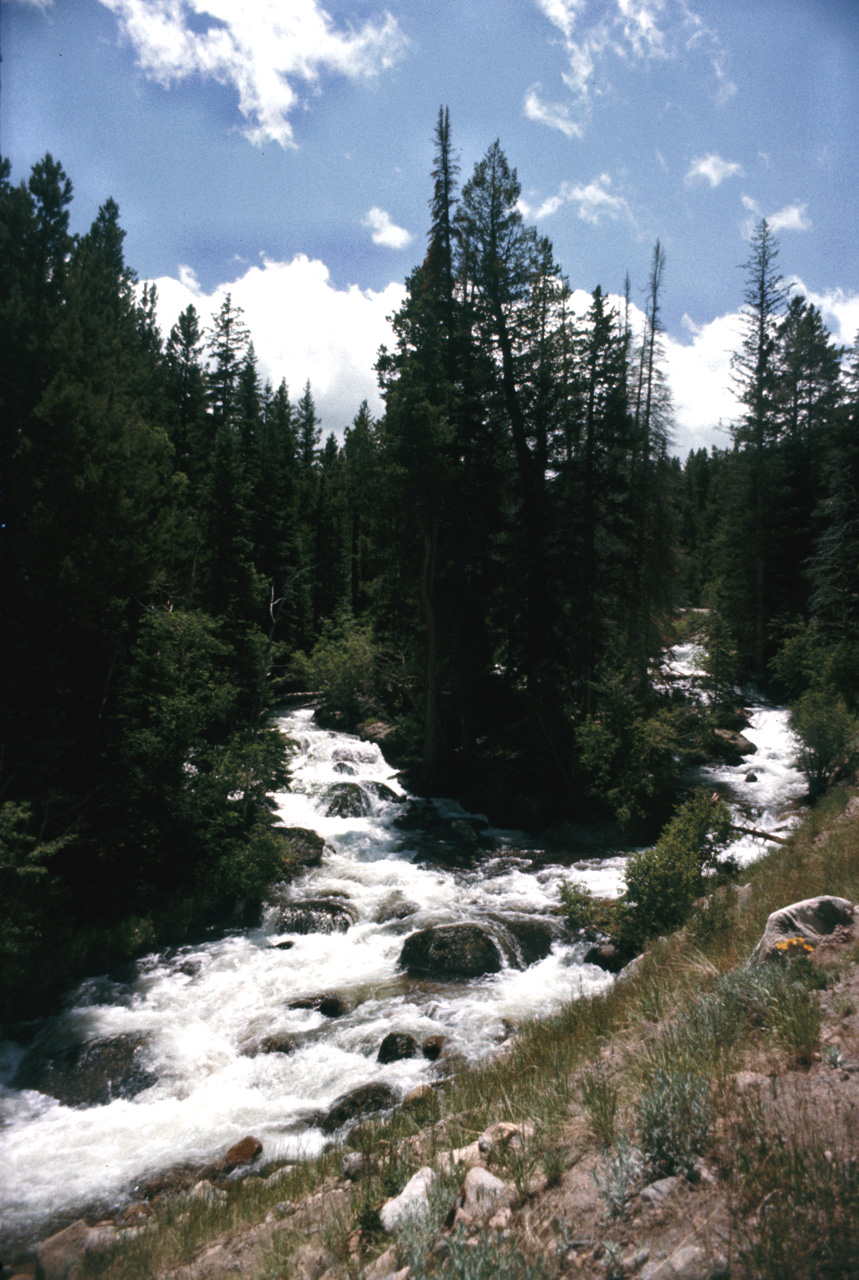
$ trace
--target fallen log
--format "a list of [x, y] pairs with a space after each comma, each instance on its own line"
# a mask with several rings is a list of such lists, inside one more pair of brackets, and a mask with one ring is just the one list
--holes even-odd
[[770, 832], [767, 832], [744, 826], [732, 824], [730, 830], [737, 833], [747, 835], [782, 844], [788, 843], [788, 838], [776, 835]]

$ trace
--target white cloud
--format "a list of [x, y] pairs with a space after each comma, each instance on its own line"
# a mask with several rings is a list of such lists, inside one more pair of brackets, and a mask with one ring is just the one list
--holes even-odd
[[710, 60], [717, 83], [716, 99], [726, 101], [736, 90], [723, 69], [724, 52], [717, 37], [689, 7], [686, 0], [601, 0], [598, 16], [589, 20], [588, 0], [533, 0], [537, 7], [560, 34], [568, 66], [562, 78], [574, 96], [576, 109], [582, 119], [574, 122], [567, 112], [559, 116], [559, 107], [539, 111], [542, 104], [529, 96], [532, 111], [525, 110], [529, 117], [557, 128], [562, 119], [571, 137], [574, 124], [580, 135], [594, 99], [609, 90], [606, 67], [610, 58], [626, 62], [650, 62], [686, 56], [699, 47], [709, 47]]
[[793, 293], [805, 296], [808, 301], [818, 308], [836, 343], [851, 347], [859, 334], [859, 294], [846, 293], [842, 288], [836, 288], [820, 292], [807, 289], [800, 277], [792, 277], [789, 283]]
[[235, 305], [241, 307], [252, 336], [262, 376], [277, 386], [284, 377], [294, 399], [309, 378], [324, 432], [341, 432], [354, 416], [364, 398], [374, 414], [380, 414], [383, 406], [373, 369], [381, 344], [394, 345], [393, 333], [387, 318], [403, 304], [405, 287], [393, 282], [379, 293], [352, 285], [342, 290], [333, 286], [325, 263], [299, 255], [287, 263], [266, 259], [232, 282], [221, 284], [209, 294], [202, 293], [191, 268], [179, 267], [179, 279], [168, 277], [157, 279], [159, 322], [166, 337], [182, 309], [193, 303], [205, 328], [229, 292]]
[[786, 206], [781, 210], [771, 214], [764, 214], [759, 203], [751, 197], [742, 195], [742, 205], [755, 216], [746, 220], [743, 225], [743, 232], [746, 238], [752, 234], [756, 221], [765, 217], [771, 232], [775, 234], [783, 230], [805, 231], [811, 229], [812, 224], [806, 213], [807, 205], [796, 203]]
[[[288, 114], [300, 104], [294, 83], [297, 79], [313, 85], [324, 70], [355, 79], [371, 77], [394, 64], [403, 55], [406, 40], [395, 19], [388, 12], [356, 29], [338, 30], [317, 0], [101, 0], [118, 17], [121, 28], [134, 47], [145, 75], [165, 86], [194, 75], [231, 85], [237, 90], [239, 110], [247, 123], [242, 131], [255, 145], [271, 140], [283, 146], [295, 145]], [[206, 31], [199, 30], [201, 19], [210, 21]]]
[[539, 219], [551, 216], [566, 204], [575, 205], [578, 218], [598, 226], [605, 217], [615, 221], [622, 218], [632, 223], [634, 219], [628, 203], [624, 197], [614, 194], [611, 190], [611, 177], [604, 172], [586, 185], [580, 184], [563, 183], [556, 195], [548, 197], [536, 209], [521, 201], [520, 206], [523, 216]]
[[377, 207], [373, 207], [368, 212], [361, 224], [372, 231], [372, 239], [375, 244], [394, 249], [403, 249], [411, 243], [414, 237], [411, 233], [393, 223], [386, 211]]
[[583, 136], [583, 126], [571, 118], [569, 107], [564, 104], [543, 102], [539, 95], [539, 85], [531, 88], [526, 95], [524, 110], [527, 118], [539, 123], [543, 123], [559, 130], [569, 138]]
[[685, 327], [692, 337], [691, 342], [684, 342], [668, 334], [663, 335], [666, 373], [671, 390], [675, 413], [673, 451], [683, 459], [692, 448], [726, 447], [730, 441], [725, 431], [738, 416], [739, 404], [734, 394], [731, 373], [731, 356], [740, 343], [742, 318], [739, 312], [725, 314], [700, 326], [684, 315]]
[[806, 231], [811, 229], [812, 224], [806, 213], [807, 206], [803, 203], [790, 205], [768, 217], [768, 224], [774, 233], [784, 230]]
[[739, 163], [726, 161], [714, 153], [709, 153], [704, 156], [693, 159], [685, 178], [686, 185], [693, 185], [696, 181], [700, 180], [709, 182], [711, 188], [716, 188], [726, 179], [737, 176], [743, 176], [743, 169]]

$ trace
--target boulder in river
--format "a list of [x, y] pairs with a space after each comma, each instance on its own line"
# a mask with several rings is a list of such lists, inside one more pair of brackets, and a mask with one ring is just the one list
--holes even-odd
[[728, 729], [718, 728], [714, 730], [714, 745], [716, 753], [728, 764], [739, 765], [745, 756], [755, 753], [757, 749], [754, 743], [739, 732]]
[[324, 838], [316, 832], [305, 828], [278, 826], [274, 829], [284, 842], [284, 860], [288, 867], [315, 867], [321, 865], [324, 849]]
[[144, 1037], [133, 1033], [106, 1039], [98, 1039], [54, 1049], [40, 1046], [38, 1041], [23, 1059], [13, 1081], [13, 1088], [32, 1089], [56, 1098], [67, 1107], [86, 1107], [104, 1105], [118, 1098], [130, 1099], [155, 1083], [158, 1077], [146, 1067], [143, 1057], [146, 1042]]
[[341, 897], [325, 897], [289, 900], [282, 898], [274, 904], [277, 910], [275, 924], [278, 932], [301, 934], [346, 932], [357, 919], [357, 911]]
[[411, 976], [467, 979], [501, 971], [502, 959], [499, 944], [489, 931], [478, 924], [465, 923], [461, 924], [435, 926], [415, 932], [405, 940], [398, 962]]
[[325, 794], [325, 814], [329, 817], [348, 817], [365, 816], [370, 812], [371, 806], [370, 798], [366, 790], [357, 782], [341, 782], [328, 785]]
[[382, 1041], [377, 1054], [377, 1061], [382, 1064], [386, 1064], [416, 1056], [417, 1050], [417, 1044], [414, 1036], [405, 1033], [389, 1032]]
[[521, 917], [515, 918], [505, 917], [499, 920], [513, 938], [518, 956], [525, 968], [549, 956], [554, 938], [560, 929], [553, 930], [552, 926], [545, 920], [535, 918]]
[[327, 1018], [338, 1018], [346, 1012], [346, 1005], [342, 997], [332, 993], [326, 993], [318, 995], [299, 998], [291, 1002], [288, 1007], [294, 1010], [314, 1010], [319, 1012]]
[[263, 1149], [262, 1141], [250, 1135], [233, 1144], [224, 1155], [216, 1163], [215, 1167], [220, 1174], [228, 1174], [241, 1167], [248, 1165], [260, 1155]]
[[321, 1120], [320, 1127], [324, 1133], [332, 1133], [354, 1119], [377, 1112], [392, 1109], [397, 1101], [397, 1095], [391, 1087], [381, 1082], [373, 1082], [356, 1088], [336, 1100]]

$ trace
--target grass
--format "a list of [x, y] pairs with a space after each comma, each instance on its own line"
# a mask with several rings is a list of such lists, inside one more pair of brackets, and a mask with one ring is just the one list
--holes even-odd
[[[736, 1275], [801, 1279], [859, 1274], [849, 1224], [859, 1222], [859, 1172], [842, 1142], [821, 1146], [812, 1120], [806, 1133], [784, 1132], [773, 1119], [779, 1107], [737, 1095], [733, 1074], [746, 1067], [806, 1069], [819, 1048], [819, 966], [801, 957], [763, 966], [748, 961], [770, 913], [790, 902], [824, 893], [859, 900], [859, 824], [838, 822], [850, 793], [844, 789], [826, 796], [787, 844], [764, 856], [746, 875], [754, 891], [738, 900], [730, 887], [718, 891], [706, 911], [696, 907], [685, 929], [654, 944], [633, 970], [601, 995], [574, 1001], [557, 1014], [521, 1026], [509, 1055], [476, 1068], [460, 1069], [434, 1097], [431, 1114], [417, 1117], [398, 1112], [386, 1123], [364, 1122], [350, 1141], [365, 1157], [366, 1177], [319, 1202], [322, 1219], [313, 1237], [335, 1275], [349, 1277], [391, 1243], [376, 1231], [378, 1207], [422, 1164], [432, 1164], [438, 1153], [470, 1144], [494, 1121], [530, 1122], [534, 1137], [509, 1147], [501, 1171], [528, 1202], [537, 1173], [557, 1187], [567, 1166], [587, 1150], [600, 1153], [594, 1173], [608, 1222], [624, 1223], [646, 1159], [654, 1172], [692, 1175], [702, 1156], [722, 1167], [736, 1219]], [[181, 1197], [156, 1206], [154, 1226], [122, 1245], [112, 1256], [86, 1262], [86, 1274], [117, 1280], [144, 1280], [188, 1261], [205, 1242], [273, 1217], [277, 1221], [259, 1276], [288, 1277], [308, 1229], [291, 1216], [279, 1218], [278, 1204], [299, 1202], [340, 1177], [342, 1153], [336, 1150], [298, 1164], [273, 1186], [260, 1178], [227, 1185], [228, 1201], [211, 1205]], [[437, 1244], [438, 1232], [452, 1200], [457, 1171], [437, 1183], [435, 1206], [426, 1222], [403, 1228], [398, 1245], [416, 1280], [538, 1280], [515, 1241]], [[843, 999], [843, 1017], [854, 1011]]]

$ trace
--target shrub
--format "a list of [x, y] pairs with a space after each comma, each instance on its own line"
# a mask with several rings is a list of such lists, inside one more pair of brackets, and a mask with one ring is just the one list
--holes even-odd
[[626, 888], [623, 900], [628, 909], [619, 916], [624, 935], [622, 940], [626, 945], [639, 947], [650, 935], [679, 927], [686, 919], [696, 898], [703, 895], [708, 876], [727, 869], [719, 859], [730, 835], [730, 814], [722, 801], [714, 801], [704, 790], [692, 795], [665, 827], [655, 847], [635, 853], [628, 860], [626, 871]]
[[809, 688], [795, 704], [791, 714], [791, 727], [800, 739], [798, 763], [808, 779], [811, 793], [820, 793], [854, 764], [859, 750], [859, 719], [850, 713], [842, 697], [827, 690]]
[[633, 1195], [637, 1192], [642, 1172], [642, 1157], [638, 1149], [632, 1146], [628, 1138], [624, 1135], [618, 1139], [614, 1152], [605, 1153], [599, 1168], [594, 1170], [592, 1175], [599, 1192], [605, 1203], [609, 1219], [615, 1219], [621, 1217]]
[[309, 656], [299, 652], [293, 659], [292, 672], [293, 678], [322, 694], [323, 710], [341, 712], [353, 726], [374, 708], [378, 686], [378, 651], [369, 626], [354, 619], [350, 612], [342, 612], [338, 617], [325, 623], [322, 634]]
[[690, 1177], [709, 1136], [713, 1118], [710, 1097], [710, 1086], [707, 1078], [686, 1072], [658, 1071], [653, 1074], [639, 1099], [638, 1114], [641, 1147], [647, 1161], [661, 1177], [680, 1173]]

